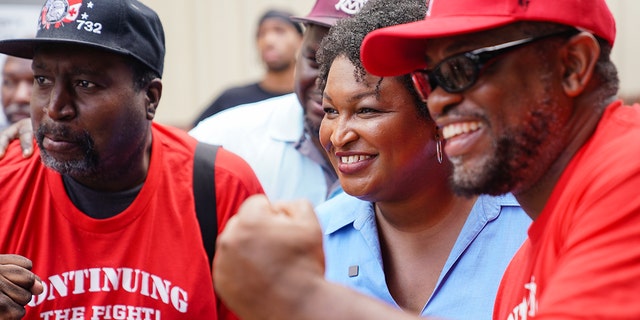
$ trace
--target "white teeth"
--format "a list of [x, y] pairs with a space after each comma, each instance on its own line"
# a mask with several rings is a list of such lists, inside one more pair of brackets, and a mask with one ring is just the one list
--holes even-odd
[[344, 156], [340, 157], [342, 163], [347, 164], [351, 164], [356, 162], [365, 160], [371, 158], [371, 156], [367, 155], [353, 155], [351, 156]]
[[478, 130], [483, 126], [481, 122], [466, 122], [462, 123], [456, 123], [445, 126], [442, 130], [443, 136], [444, 139], [448, 139], [458, 135], [472, 132]]

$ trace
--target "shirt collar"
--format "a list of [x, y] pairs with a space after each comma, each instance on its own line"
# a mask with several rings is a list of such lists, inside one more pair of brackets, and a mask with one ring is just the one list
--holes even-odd
[[302, 106], [300, 104], [295, 94], [291, 93], [278, 99], [278, 103], [282, 103], [284, 107], [275, 108], [274, 112], [271, 114], [268, 126], [268, 134], [272, 139], [294, 143], [298, 141], [304, 132], [304, 122]]
[[374, 218], [374, 213], [372, 204], [370, 202], [360, 200], [343, 192], [342, 192], [329, 201], [320, 205], [323, 206], [326, 204], [330, 206], [332, 210], [330, 218], [327, 223], [324, 233], [328, 235], [344, 227], [352, 224], [355, 229], [360, 230], [367, 220]]
[[[373, 205], [369, 202], [359, 200], [343, 192], [332, 199], [332, 208], [344, 208], [344, 211], [337, 211], [333, 213], [325, 229], [325, 234], [330, 234], [348, 225], [352, 224], [356, 230], [360, 230], [367, 221], [375, 216]], [[470, 238], [474, 238], [488, 222], [497, 219], [503, 207], [510, 206], [519, 207], [518, 202], [512, 194], [506, 194], [498, 196], [480, 196], [474, 205], [468, 218], [463, 228], [468, 230], [468, 234]], [[357, 203], [352, 203], [357, 200]]]

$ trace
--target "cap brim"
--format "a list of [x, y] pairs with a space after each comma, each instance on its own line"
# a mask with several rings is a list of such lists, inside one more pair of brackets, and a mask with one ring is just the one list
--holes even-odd
[[10, 39], [6, 40], [0, 40], [0, 53], [27, 59], [33, 59], [34, 49], [36, 45], [34, 39]]
[[152, 66], [148, 65], [144, 60], [136, 56], [125, 50], [119, 50], [116, 48], [105, 46], [80, 40], [51, 38], [31, 38], [27, 39], [14, 39], [0, 40], [0, 53], [27, 59], [33, 59], [36, 47], [45, 44], [60, 44], [86, 46], [91, 47], [135, 58], [157, 72], [158, 70]]
[[45, 44], [68, 44], [86, 46], [92, 47], [105, 50], [116, 53], [132, 56], [131, 54], [124, 50], [118, 50], [115, 48], [79, 40], [51, 38], [31, 38], [29, 39], [14, 39], [0, 40], [0, 52], [5, 54], [23, 58], [32, 59], [34, 55], [35, 49], [37, 46]]
[[329, 28], [336, 24], [336, 23], [339, 19], [335, 17], [315, 16], [312, 17], [308, 16], [304, 17], [300, 17], [292, 16], [291, 20], [305, 24], [313, 24], [320, 25], [325, 27], [329, 27]]
[[368, 72], [378, 76], [397, 76], [409, 73], [413, 71], [427, 67], [424, 57], [428, 39], [465, 34], [484, 30], [507, 24], [514, 21], [512, 17], [498, 16], [470, 16], [466, 17], [450, 17], [428, 18], [420, 21], [378, 29], [365, 36], [361, 49], [361, 57], [363, 65]]

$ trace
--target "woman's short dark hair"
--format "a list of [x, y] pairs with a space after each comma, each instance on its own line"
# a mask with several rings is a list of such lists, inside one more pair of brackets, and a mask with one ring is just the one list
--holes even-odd
[[[426, 12], [426, 0], [369, 0], [359, 13], [350, 18], [339, 20], [337, 24], [331, 28], [329, 32], [322, 41], [316, 57], [319, 65], [318, 85], [323, 92], [326, 85], [329, 71], [334, 60], [341, 55], [348, 58], [355, 67], [355, 77], [357, 81], [363, 80], [367, 73], [360, 60], [360, 47], [365, 36], [370, 32], [380, 28], [417, 21], [424, 19]], [[428, 111], [425, 105], [416, 93], [409, 75], [400, 76], [401, 81], [413, 96], [421, 115], [429, 118]]]

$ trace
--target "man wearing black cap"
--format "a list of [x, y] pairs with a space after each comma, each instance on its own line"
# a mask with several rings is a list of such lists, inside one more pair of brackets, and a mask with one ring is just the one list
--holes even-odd
[[267, 11], [260, 17], [256, 34], [256, 42], [259, 55], [266, 69], [266, 73], [260, 81], [227, 89], [210, 104], [197, 118], [193, 124], [194, 127], [201, 121], [216, 113], [229, 108], [248, 103], [255, 102], [293, 92], [294, 75], [297, 51], [302, 41], [303, 28], [301, 24], [291, 19], [292, 14], [286, 11], [273, 9]]
[[[162, 75], [165, 49], [163, 28], [157, 14], [137, 0], [103, 1], [75, 1], [54, 3], [49, 1], [42, 7], [36, 38], [0, 41], [0, 52], [33, 60], [34, 81], [31, 105], [32, 122], [40, 157], [23, 158], [18, 144], [11, 145], [1, 162], [0, 185], [0, 318], [17, 319], [24, 315], [31, 319], [211, 319], [231, 317], [224, 307], [217, 305], [212, 285], [211, 269], [200, 235], [201, 226], [196, 215], [194, 196], [194, 157], [197, 141], [179, 130], [153, 123], [162, 92]], [[208, 198], [216, 201], [218, 228], [222, 228], [244, 199], [262, 191], [252, 171], [242, 159], [224, 149], [218, 149], [214, 165], [201, 173], [215, 177], [216, 194], [207, 194]]]

